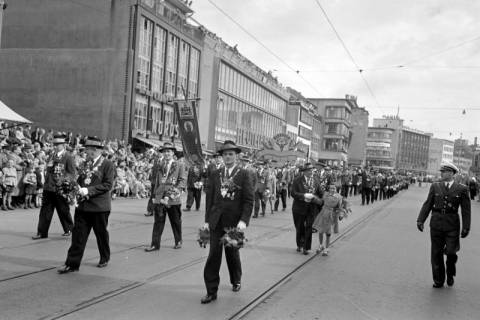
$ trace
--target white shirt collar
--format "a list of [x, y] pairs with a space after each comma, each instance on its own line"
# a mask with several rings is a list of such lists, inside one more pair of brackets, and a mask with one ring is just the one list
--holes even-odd
[[65, 151], [65, 149], [63, 149], [63, 150], [57, 153], [57, 157], [61, 157], [64, 153]]
[[453, 184], [454, 180], [450, 180], [452, 181], [445, 182], [445, 185], [449, 187], [447, 188], [451, 188], [452, 184]]
[[235, 168], [236, 166], [236, 164], [235, 164], [230, 168], [225, 167], [225, 170], [228, 171], [228, 175], [230, 176]]
[[99, 159], [102, 155], [100, 153], [100, 155], [96, 157], [93, 161], [93, 164], [95, 164]]

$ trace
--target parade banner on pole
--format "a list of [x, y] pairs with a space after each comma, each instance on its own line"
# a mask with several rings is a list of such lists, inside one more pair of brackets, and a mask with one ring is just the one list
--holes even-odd
[[178, 121], [178, 127], [184, 150], [184, 158], [193, 163], [203, 164], [204, 160], [203, 157], [196, 110], [196, 100], [185, 101], [176, 101], [174, 104]]

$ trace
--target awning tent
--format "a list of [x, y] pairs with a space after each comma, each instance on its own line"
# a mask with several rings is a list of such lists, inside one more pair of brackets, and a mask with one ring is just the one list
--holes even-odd
[[0, 100], [0, 121], [6, 121], [18, 123], [30, 123], [32, 122], [23, 117], [11, 109]]

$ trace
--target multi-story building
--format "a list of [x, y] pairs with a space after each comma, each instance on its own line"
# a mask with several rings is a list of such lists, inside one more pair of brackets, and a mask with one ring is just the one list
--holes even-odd
[[235, 141], [240, 146], [246, 149], [257, 150], [263, 148], [263, 143], [272, 138], [279, 133], [286, 133], [286, 127], [287, 107], [290, 96], [286, 88], [281, 85], [270, 73], [264, 71], [240, 54], [236, 47], [231, 47], [214, 34], [202, 27], [205, 37], [205, 43], [203, 51], [201, 83], [206, 85], [201, 88], [202, 108], [200, 113], [205, 112], [209, 117], [200, 117], [200, 135], [203, 143], [207, 149], [214, 150], [218, 144], [227, 139]]
[[198, 28], [188, 24], [185, 18], [193, 12], [185, 0], [127, 0], [123, 1], [89, 0], [87, 5], [80, 5], [74, 1], [16, 0], [14, 6], [10, 6], [5, 16], [0, 64], [0, 85], [4, 102], [43, 127], [99, 136], [105, 138], [138, 138], [144, 142], [158, 144], [163, 140], [174, 140], [177, 133], [172, 100], [177, 99], [198, 97], [201, 52], [204, 35]]
[[364, 108], [352, 108], [351, 132], [352, 132], [350, 144], [348, 151], [348, 161], [349, 165], [353, 165], [360, 166], [364, 165], [366, 160], [366, 149], [368, 129], [369, 115], [368, 111]]
[[352, 109], [358, 108], [356, 97], [347, 95], [345, 98], [309, 98], [307, 99], [317, 107], [317, 114], [323, 119], [324, 123], [322, 143], [322, 148], [318, 159], [332, 165], [345, 165], [348, 160], [348, 152], [352, 136], [351, 127]]
[[395, 130], [387, 127], [369, 127], [368, 130], [366, 146], [366, 164], [376, 169], [387, 170], [394, 169], [395, 165], [395, 161], [392, 152], [393, 141], [393, 137]]
[[418, 130], [403, 126], [401, 134], [401, 138], [399, 148], [399, 152], [397, 160], [397, 169], [406, 172], [411, 172], [419, 174], [425, 174], [428, 168], [429, 154], [430, 134], [428, 134]]
[[321, 151], [321, 118], [317, 115], [315, 106], [304, 99], [296, 100], [296, 96], [292, 98], [289, 102], [287, 113], [287, 134], [298, 143], [297, 149], [305, 153], [309, 159], [317, 160]]
[[459, 169], [460, 173], [464, 173], [468, 174], [470, 171], [474, 161], [474, 152], [473, 147], [469, 145], [468, 140], [464, 139], [457, 139], [454, 141], [453, 162]]
[[441, 165], [441, 163], [447, 161], [453, 163], [454, 145], [453, 141], [451, 141], [444, 139], [435, 138], [431, 137], [429, 147], [429, 159], [427, 172], [429, 175], [438, 176]]
[[397, 167], [398, 156], [399, 152], [399, 147], [401, 139], [401, 135], [403, 126], [403, 120], [396, 116], [385, 116], [382, 118], [377, 118], [373, 120], [373, 127], [384, 128], [388, 128], [393, 129], [391, 140], [391, 152], [393, 160], [394, 160], [393, 167]]

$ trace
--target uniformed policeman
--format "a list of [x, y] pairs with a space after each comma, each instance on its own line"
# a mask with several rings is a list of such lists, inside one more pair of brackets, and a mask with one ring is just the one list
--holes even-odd
[[[431, 259], [434, 288], [442, 288], [446, 277], [448, 286], [453, 286], [456, 273], [457, 252], [460, 250], [460, 241], [459, 237], [465, 238], [468, 234], [470, 229], [471, 209], [471, 205], [467, 187], [465, 185], [454, 182], [453, 177], [459, 170], [454, 164], [446, 162], [442, 164], [440, 171], [441, 173], [441, 182], [432, 183], [428, 196], [421, 209], [417, 221], [417, 228], [423, 232], [424, 227], [424, 223], [431, 211], [432, 213], [430, 224], [431, 246]], [[457, 211], [461, 206], [462, 224], [462, 228], [460, 233], [460, 218]], [[446, 264], [446, 269], [443, 254], [447, 255]]]

